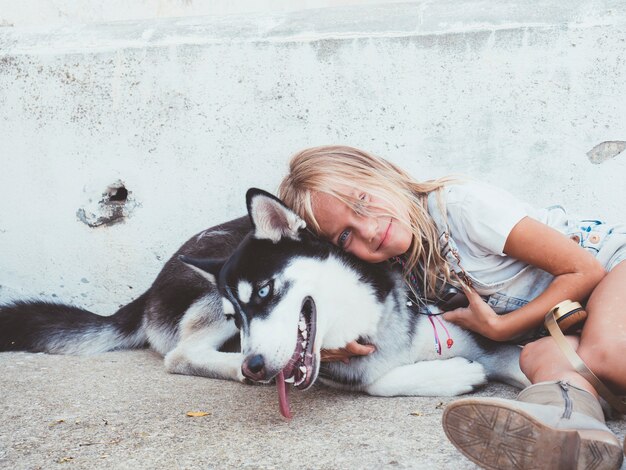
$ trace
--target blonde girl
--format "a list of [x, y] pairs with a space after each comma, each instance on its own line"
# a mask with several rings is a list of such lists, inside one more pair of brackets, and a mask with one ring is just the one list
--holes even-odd
[[[580, 336], [567, 338], [591, 370], [618, 393], [626, 392], [626, 294], [626, 227], [572, 217], [560, 206], [540, 210], [517, 200], [506, 191], [474, 181], [448, 178], [419, 182], [396, 165], [361, 150], [345, 146], [323, 146], [303, 150], [292, 157], [288, 173], [279, 187], [279, 197], [299, 214], [317, 234], [362, 259], [373, 263], [388, 262], [402, 266], [408, 288], [420, 299], [435, 300], [448, 285], [463, 289], [470, 305], [444, 313], [444, 319], [497, 341], [526, 340], [519, 366], [533, 384], [513, 400], [491, 399], [466, 399], [452, 403], [444, 414], [444, 427], [449, 438], [471, 460], [489, 468], [513, 468], [522, 461], [536, 468], [550, 468], [556, 464], [570, 468], [585, 468], [600, 459], [601, 468], [619, 468], [623, 458], [622, 446], [605, 424], [595, 389], [569, 365], [551, 337], [542, 336], [541, 328], [546, 311], [565, 299], [586, 303], [588, 317]], [[340, 350], [327, 351], [324, 359], [348, 361], [351, 356], [371, 353], [375, 348], [353, 341]], [[508, 423], [528, 430], [528, 436], [503, 432]], [[494, 417], [483, 426], [468, 429], [465, 423], [478, 423], [483, 416]], [[508, 452], [486, 451], [501, 448], [495, 443], [504, 443]], [[477, 439], [486, 446], [476, 446]]]

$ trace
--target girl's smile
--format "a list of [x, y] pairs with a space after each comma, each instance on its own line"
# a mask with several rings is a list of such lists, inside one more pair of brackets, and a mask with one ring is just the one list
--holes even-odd
[[379, 245], [375, 251], [379, 251], [387, 240], [388, 239], [391, 232], [392, 225], [393, 221], [390, 217], [389, 222], [389, 223], [381, 241]]
[[[406, 222], [400, 222], [399, 216], [408, 222], [408, 213], [398, 213], [383, 201], [363, 192], [353, 192], [352, 196], [362, 200], [368, 209], [365, 213], [357, 213], [349, 206], [335, 197], [325, 193], [317, 192], [312, 196], [313, 211], [320, 227], [322, 236], [343, 249], [366, 261], [375, 263], [384, 261], [404, 253], [409, 249], [412, 241], [412, 234], [408, 227]], [[393, 217], [388, 214], [398, 214]], [[350, 194], [350, 189], [345, 192]]]

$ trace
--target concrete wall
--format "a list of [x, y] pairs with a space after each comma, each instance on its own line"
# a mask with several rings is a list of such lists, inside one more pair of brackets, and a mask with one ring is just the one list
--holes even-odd
[[[351, 7], [283, 13], [150, 20], [47, 28], [0, 27], [0, 302], [14, 296], [38, 296], [68, 300], [106, 314], [145, 290], [169, 255], [194, 232], [244, 213], [244, 192], [250, 185], [275, 190], [292, 152], [311, 145], [343, 143], [362, 147], [402, 164], [421, 179], [455, 172], [478, 177], [501, 185], [539, 205], [563, 203], [575, 211], [624, 221], [626, 159], [621, 142], [626, 140], [626, 13], [623, 1], [515, 2], [443, 0], [363, 7]], [[98, 202], [122, 183], [129, 192], [125, 208], [103, 207]], [[592, 154], [587, 152], [604, 141], [618, 141]], [[112, 225], [98, 225], [102, 216], [119, 219]]]
[[268, 12], [284, 12], [316, 8], [356, 5], [365, 5], [393, 3], [395, 0], [235, 0], [105, 0], [0, 0], [0, 25], [22, 26], [55, 25], [68, 25], [80, 23], [96, 23], [108, 21], [136, 20], [145, 19], [199, 16], [221, 16], [229, 14]]

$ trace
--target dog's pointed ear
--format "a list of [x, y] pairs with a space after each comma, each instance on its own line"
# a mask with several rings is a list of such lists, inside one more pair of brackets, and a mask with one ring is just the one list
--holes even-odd
[[216, 285], [218, 275], [226, 260], [222, 259], [213, 259], [205, 258], [203, 259], [190, 257], [183, 255], [179, 255], [178, 259], [207, 279], [213, 284]]
[[306, 227], [306, 223], [294, 212], [290, 209], [279, 199], [267, 192], [256, 188], [252, 188], [247, 191], [246, 197], [248, 212], [252, 223], [254, 227], [254, 237], [258, 239], [267, 239], [277, 243], [281, 238], [286, 237], [295, 240], [300, 240], [299, 232]]

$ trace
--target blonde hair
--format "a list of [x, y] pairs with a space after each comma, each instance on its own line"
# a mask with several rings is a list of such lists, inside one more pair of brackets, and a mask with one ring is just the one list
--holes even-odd
[[[368, 213], [368, 208], [359, 198], [339, 192], [337, 188], [354, 188], [358, 192], [363, 191], [385, 202], [388, 207], [405, 207], [408, 211], [409, 221], [398, 220], [408, 225], [413, 235], [413, 240], [406, 256], [403, 273], [407, 285], [414, 290], [408, 278], [415, 271], [421, 281], [423, 293], [429, 298], [435, 298], [442, 279], [458, 286], [458, 281], [452, 278], [450, 268], [440, 253], [439, 233], [427, 209], [427, 198], [429, 193], [440, 190], [454, 179], [447, 178], [418, 182], [406, 172], [392, 163], [361, 150], [346, 146], [320, 146], [302, 150], [291, 157], [289, 171], [279, 186], [278, 195], [283, 201], [304, 219], [310, 229], [322, 236], [321, 230], [313, 211], [313, 198], [316, 193], [324, 193], [337, 198], [359, 213]], [[397, 218], [397, 214], [388, 214]]]

